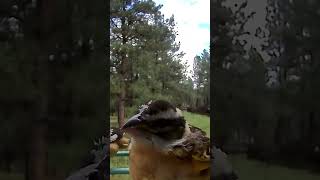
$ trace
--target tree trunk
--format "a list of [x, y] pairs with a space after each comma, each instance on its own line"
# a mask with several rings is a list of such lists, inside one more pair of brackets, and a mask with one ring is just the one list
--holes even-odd
[[11, 173], [12, 168], [11, 167], [13, 159], [12, 158], [13, 156], [8, 146], [7, 148], [6, 146], [5, 151], [5, 155], [4, 159], [5, 163], [5, 168], [8, 173]]
[[42, 63], [41, 64], [39, 60], [35, 65], [34, 80], [34, 85], [39, 91], [38, 97], [34, 101], [35, 105], [35, 109], [33, 111], [34, 120], [31, 126], [30, 133], [31, 135], [29, 141], [29, 146], [26, 154], [30, 157], [26, 157], [26, 167], [25, 167], [28, 172], [26, 174], [26, 179], [31, 180], [45, 180], [46, 178], [48, 168], [47, 165], [47, 151], [48, 147], [47, 136], [48, 129], [47, 125], [48, 109], [48, 76], [47, 72], [48, 68], [46, 63]]
[[47, 127], [45, 123], [35, 123], [32, 129], [33, 129], [31, 137], [31, 139], [29, 159], [27, 161], [29, 164], [26, 166], [29, 168], [28, 179], [31, 180], [46, 180], [47, 178], [47, 141], [46, 137], [47, 133]]
[[30, 177], [29, 163], [30, 165], [29, 159], [30, 155], [29, 157], [29, 148], [27, 148], [25, 152], [25, 165], [24, 174], [25, 180], [30, 180], [29, 176]]
[[47, 119], [48, 121], [48, 87], [48, 82], [49, 78], [48, 69], [48, 65], [39, 55], [34, 66], [34, 71], [33, 75], [35, 88], [37, 88], [39, 92], [37, 96], [34, 101], [35, 107], [33, 111], [34, 120], [31, 126], [30, 133], [31, 135], [29, 141], [29, 154], [28, 163], [27, 167], [29, 172], [27, 173], [29, 177], [26, 179], [33, 180], [46, 180], [48, 170], [47, 157], [48, 144], [47, 140], [48, 124]]
[[312, 144], [314, 141], [314, 135], [315, 127], [314, 118], [315, 120], [314, 115], [315, 114], [312, 110], [309, 114], [309, 122], [308, 126], [309, 124], [308, 133], [308, 142], [309, 140], [308, 144]]
[[118, 123], [119, 127], [122, 127], [124, 125], [125, 121], [125, 90], [126, 89], [122, 88], [120, 94], [118, 102]]
[[[49, 89], [49, 65], [47, 59], [49, 53], [54, 48], [56, 44], [62, 45], [66, 42], [70, 42], [71, 37], [69, 31], [71, 31], [70, 15], [71, 9], [67, 9], [69, 1], [42, 0], [38, 0], [35, 11], [37, 18], [33, 16], [28, 17], [28, 21], [32, 25], [24, 26], [26, 39], [33, 39], [35, 47], [30, 49], [32, 50], [30, 59], [35, 59], [35, 64], [33, 76], [33, 82], [36, 90], [34, 91], [39, 93], [34, 99], [35, 107], [36, 107], [33, 113], [35, 121], [31, 124], [31, 128], [29, 128], [31, 136], [28, 136], [28, 146], [25, 159], [25, 180], [46, 180], [48, 172], [48, 142], [47, 138], [48, 130], [48, 124], [47, 120], [48, 116], [48, 103], [50, 94]], [[60, 31], [65, 33], [58, 34]]]
[[[120, 73], [121, 78], [120, 87], [120, 93], [118, 101], [118, 123], [119, 127], [122, 127], [124, 125], [125, 121], [125, 107], [126, 91], [128, 86], [128, 82], [130, 74], [128, 67], [127, 51], [122, 51], [121, 54]], [[127, 37], [127, 33], [124, 24], [126, 24], [126, 20], [125, 17], [122, 17], [121, 20], [121, 24], [122, 24], [121, 28], [122, 34], [122, 45], [126, 45], [128, 40]], [[126, 7], [126, 3], [124, 1], [123, 4], [122, 10], [125, 12], [126, 10], [125, 5]]]

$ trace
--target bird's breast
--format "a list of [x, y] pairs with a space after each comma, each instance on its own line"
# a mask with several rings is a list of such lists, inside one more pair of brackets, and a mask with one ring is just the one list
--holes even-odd
[[172, 156], [167, 155], [158, 151], [152, 147], [141, 146], [133, 144], [130, 151], [130, 174], [133, 180], [143, 180], [141, 179], [150, 180], [209, 180], [211, 176], [202, 174], [194, 168], [196, 167], [192, 159], [178, 159]]

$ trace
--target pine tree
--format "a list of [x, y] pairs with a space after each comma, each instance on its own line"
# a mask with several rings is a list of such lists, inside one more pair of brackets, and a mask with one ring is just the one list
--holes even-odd
[[168, 98], [173, 95], [163, 95], [169, 92], [176, 92], [176, 87], [184, 76], [183, 72], [185, 68], [181, 61], [183, 53], [179, 52], [179, 45], [175, 41], [176, 35], [174, 17], [167, 19], [160, 13], [161, 5], [157, 5], [152, 1], [133, 1], [113, 0], [111, 3], [110, 35], [111, 57], [111, 67], [110, 71], [112, 88], [111, 97], [118, 97], [112, 100], [112, 106], [118, 107], [113, 109], [118, 111], [118, 122], [120, 126], [123, 125], [125, 116], [125, 106], [139, 105], [150, 99]]

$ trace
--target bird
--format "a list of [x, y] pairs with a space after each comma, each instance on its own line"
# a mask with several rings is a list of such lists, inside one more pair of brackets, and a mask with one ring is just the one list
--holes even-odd
[[129, 146], [129, 161], [130, 175], [132, 180], [209, 180], [211, 171], [210, 170], [211, 161], [212, 157], [210, 145], [210, 139], [203, 130], [187, 123], [182, 114], [181, 110], [177, 108], [167, 101], [163, 100], [156, 100], [154, 101], [150, 101], [146, 104], [141, 106], [137, 113], [133, 116], [120, 128], [125, 132], [131, 135], [131, 142]]
[[116, 154], [119, 149], [119, 144], [118, 146], [117, 142], [122, 136], [122, 134], [121, 134], [119, 129], [114, 128], [110, 128], [110, 146], [109, 144], [110, 151], [109, 151], [111, 155], [112, 155]]
[[122, 132], [120, 128], [111, 127], [110, 130], [110, 146], [109, 144], [110, 150], [110, 154], [112, 155], [116, 154], [119, 150], [120, 149], [129, 147], [130, 139], [126, 137], [124, 132]]

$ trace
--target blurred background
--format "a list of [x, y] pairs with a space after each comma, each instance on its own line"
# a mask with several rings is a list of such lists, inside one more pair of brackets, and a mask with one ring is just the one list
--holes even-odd
[[0, 0], [0, 81], [1, 85], [0, 92], [0, 180], [27, 180], [64, 179], [71, 173], [77, 170], [85, 163], [87, 155], [93, 145], [93, 140], [105, 134], [107, 126], [106, 122], [107, 102], [101, 99], [107, 99], [106, 77], [105, 34], [107, 30], [102, 28], [106, 21], [106, 15], [105, 4], [101, 1], [71, 0]]
[[319, 33], [320, 2], [312, 0], [285, 0], [281, 1], [271, 0], [256, 1], [252, 0], [214, 0], [211, 4], [211, 11], [212, 33], [211, 40], [213, 45], [212, 76], [212, 88], [214, 128], [212, 132], [216, 142], [224, 151], [228, 152], [235, 169], [241, 179], [249, 180], [254, 179], [289, 179], [293, 180], [310, 179], [319, 179], [320, 175], [320, 140], [319, 71]]

